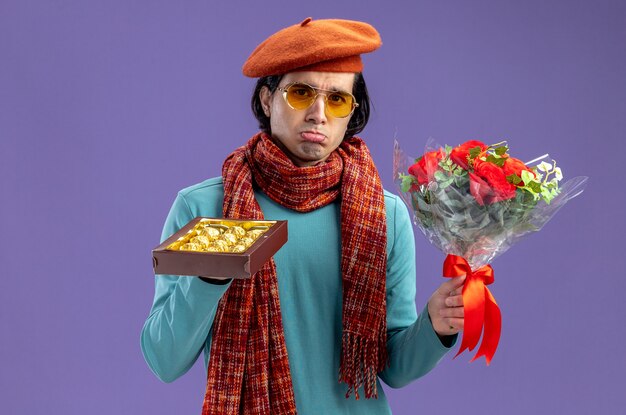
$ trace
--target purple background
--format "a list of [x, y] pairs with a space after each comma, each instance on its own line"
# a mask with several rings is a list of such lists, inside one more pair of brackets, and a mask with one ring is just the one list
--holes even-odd
[[[568, 176], [590, 175], [587, 191], [562, 209], [540, 234], [531, 235], [495, 261], [496, 282], [491, 288], [504, 313], [501, 345], [490, 368], [482, 360], [469, 364], [470, 353], [453, 360], [451, 353], [431, 374], [400, 390], [387, 390], [395, 414], [438, 413], [443, 409], [468, 414], [622, 413], [626, 405], [625, 290], [623, 156], [626, 152], [626, 7], [624, 1], [412, 1], [398, 2], [316, 1], [309, 7], [278, 0], [260, 2], [158, 1], [0, 1], [0, 270], [0, 412], [4, 414], [199, 414], [206, 379], [201, 362], [173, 384], [163, 384], [150, 372], [141, 355], [138, 337], [154, 296], [150, 251], [158, 243], [162, 225], [178, 189], [219, 174], [223, 158], [257, 131], [248, 103], [254, 81], [241, 76], [241, 66], [252, 49], [270, 33], [308, 17], [361, 19], [378, 27], [385, 45], [365, 59], [365, 74], [376, 109], [364, 134], [388, 189], [393, 189], [391, 167], [393, 135], [417, 155], [430, 135], [450, 145], [473, 137], [490, 142], [508, 139], [514, 155], [526, 160], [549, 151]], [[439, 282], [443, 257], [416, 232], [418, 255], [417, 305], [421, 308]]]

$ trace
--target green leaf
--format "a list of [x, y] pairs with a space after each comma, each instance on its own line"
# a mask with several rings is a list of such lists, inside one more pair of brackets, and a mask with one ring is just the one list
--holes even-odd
[[472, 159], [476, 158], [481, 152], [482, 150], [480, 146], [478, 146], [471, 148], [469, 151], [469, 158]]
[[540, 183], [539, 183], [532, 181], [526, 185], [535, 193], [540, 193], [542, 189]]
[[448, 177], [448, 178], [440, 183], [439, 182], [439, 187], [440, 189], [444, 189], [451, 185], [451, 184], [453, 181], [454, 180], [453, 177]]
[[499, 156], [503, 156], [508, 151], [508, 147], [505, 145], [506, 146], [502, 146], [495, 148], [495, 153]]
[[454, 182], [455, 183], [457, 187], [462, 188], [467, 185], [469, 180], [467, 177], [468, 176], [454, 176], [455, 179]]
[[503, 167], [505, 160], [506, 159], [500, 158], [491, 154], [489, 156], [488, 154], [486, 161], [494, 164], [500, 167]]
[[516, 175], [514, 174], [510, 174], [512, 175], [506, 176], [507, 181], [512, 184], [517, 185], [522, 182], [522, 179]]
[[452, 150], [452, 147], [448, 145], [445, 146], [445, 151], [448, 156]]
[[448, 175], [440, 171], [436, 171], [434, 174], [435, 179], [439, 182], [445, 181], [448, 179]]
[[417, 181], [413, 176], [409, 175], [402, 175], [400, 176], [401, 180], [401, 185], [400, 185], [402, 193], [403, 192], [408, 192], [413, 184], [417, 184]]
[[552, 200], [554, 197], [549, 190], [548, 190], [544, 188], [541, 193], [542, 197], [547, 204], [549, 204]]
[[528, 185], [528, 183], [533, 181], [534, 179], [534, 177], [532, 173], [528, 171], [524, 170], [522, 170], [521, 174], [521, 178], [525, 185]]

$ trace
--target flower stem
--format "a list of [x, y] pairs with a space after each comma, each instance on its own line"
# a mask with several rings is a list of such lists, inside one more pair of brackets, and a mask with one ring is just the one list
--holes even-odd
[[498, 143], [494, 144], [488, 146], [488, 149], [493, 148], [494, 148], [498, 147], [507, 143], [507, 141], [505, 140]]
[[550, 175], [555, 173], [556, 169], [556, 162], [557, 161], [553, 160], [553, 165], [551, 170], [550, 171], [546, 171], [546, 173], [542, 182], [543, 185], [547, 184], [548, 180], [548, 178]]

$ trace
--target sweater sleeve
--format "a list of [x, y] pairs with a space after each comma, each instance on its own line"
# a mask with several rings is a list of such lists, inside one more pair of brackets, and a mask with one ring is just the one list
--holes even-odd
[[[156, 275], [155, 280], [155, 294], [152, 307], [141, 334], [141, 346], [144, 357], [149, 366], [158, 378], [165, 382], [171, 382], [186, 373], [193, 365], [206, 344], [208, 346], [210, 342], [210, 331], [218, 303], [230, 284], [220, 285], [209, 284], [195, 277], [168, 275]], [[195, 217], [192, 213], [183, 195], [179, 193], [167, 217], [162, 234], [161, 241], [166, 239]]]
[[453, 346], [456, 340], [456, 335], [448, 348], [442, 343], [432, 326], [426, 305], [418, 316], [415, 303], [416, 281], [415, 256], [415, 244], [412, 226], [406, 207], [395, 198], [393, 228], [391, 233], [392, 239], [388, 242], [393, 244], [388, 258], [387, 271], [387, 318], [389, 366], [380, 375], [381, 379], [390, 386], [396, 388], [402, 387], [429, 372]]

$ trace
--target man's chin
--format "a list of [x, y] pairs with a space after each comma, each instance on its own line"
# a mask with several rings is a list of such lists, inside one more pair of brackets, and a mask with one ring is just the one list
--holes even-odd
[[313, 154], [309, 153], [302, 153], [294, 155], [289, 155], [294, 164], [300, 167], [311, 166], [319, 164], [325, 161], [328, 156], [323, 153], [317, 153]]

